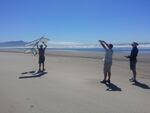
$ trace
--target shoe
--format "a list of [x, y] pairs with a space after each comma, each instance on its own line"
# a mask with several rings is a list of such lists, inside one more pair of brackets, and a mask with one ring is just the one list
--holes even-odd
[[132, 82], [136, 82], [135, 83], [137, 82], [135, 78]]
[[128, 80], [131, 82], [133, 82], [134, 78], [132, 78]]
[[100, 82], [106, 84], [106, 80], [104, 80], [102, 81]]
[[106, 82], [110, 84], [112, 82], [110, 80], [106, 80], [108, 81]]
[[40, 73], [41, 72], [40, 68], [37, 73]]
[[137, 82], [136, 79], [133, 78], [128, 80], [130, 80], [130, 82]]
[[46, 70], [44, 69], [41, 71], [44, 72]]

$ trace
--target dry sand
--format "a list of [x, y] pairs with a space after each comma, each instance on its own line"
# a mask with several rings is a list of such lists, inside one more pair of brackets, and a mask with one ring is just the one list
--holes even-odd
[[50, 53], [46, 57], [46, 72], [48, 72], [38, 76], [34, 76], [29, 72], [35, 71], [39, 68], [37, 63], [38, 57], [35, 57], [30, 54], [4, 52], [0, 52], [0, 113], [150, 113], [150, 87], [150, 60], [149, 55], [139, 56], [139, 61], [137, 65], [138, 72], [137, 79], [140, 83], [133, 85], [129, 80], [132, 74], [129, 69], [129, 65], [127, 60], [121, 55], [114, 55], [114, 59], [112, 69], [112, 84], [108, 86], [99, 82], [103, 79], [103, 62], [101, 59], [103, 56], [103, 54], [85, 53], [72, 53], [58, 52], [59, 51]]

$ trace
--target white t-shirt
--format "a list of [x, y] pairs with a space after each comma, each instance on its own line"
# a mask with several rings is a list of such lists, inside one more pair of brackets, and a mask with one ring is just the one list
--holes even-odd
[[106, 53], [105, 51], [105, 58], [104, 62], [107, 63], [108, 63], [112, 64], [112, 60], [113, 50], [111, 49], [105, 49]]

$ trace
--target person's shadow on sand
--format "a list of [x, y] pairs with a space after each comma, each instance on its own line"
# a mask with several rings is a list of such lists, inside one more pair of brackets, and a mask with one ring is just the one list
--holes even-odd
[[21, 73], [22, 75], [29, 74], [31, 75], [29, 76], [22, 76], [18, 78], [20, 79], [33, 78], [41, 77], [42, 76], [48, 73], [46, 72], [40, 72], [32, 71], [28, 71], [30, 72], [25, 72]]
[[146, 84], [142, 83], [138, 81], [137, 81], [131, 85], [134, 85], [140, 87], [144, 89], [150, 89], [150, 87]]
[[105, 84], [107, 87], [106, 91], [122, 91], [121, 88], [120, 88], [114, 84], [112, 83], [107, 83]]

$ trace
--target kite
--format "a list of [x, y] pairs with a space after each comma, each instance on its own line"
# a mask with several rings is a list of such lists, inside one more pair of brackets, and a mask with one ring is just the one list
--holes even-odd
[[45, 45], [49, 40], [48, 38], [42, 37], [38, 39], [37, 39], [26, 44], [25, 47], [26, 48], [25, 53], [31, 53], [35, 56], [36, 56], [38, 52], [37, 51], [37, 47], [38, 45], [43, 43], [44, 41]]

